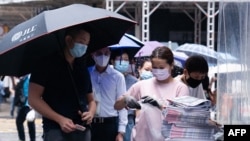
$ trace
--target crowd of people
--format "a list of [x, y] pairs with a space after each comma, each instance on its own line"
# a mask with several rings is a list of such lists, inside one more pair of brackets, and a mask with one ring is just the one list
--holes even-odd
[[[87, 28], [83, 26], [75, 26], [67, 30], [65, 34], [63, 51], [52, 55], [38, 64], [33, 71], [27, 76], [23, 76], [28, 78], [23, 85], [23, 92], [27, 98], [24, 105], [18, 108], [16, 119], [17, 128], [20, 141], [25, 141], [24, 130], [23, 124], [29, 112], [34, 110], [42, 115], [43, 121], [43, 135], [44, 141], [98, 141], [102, 140], [115, 141], [130, 141], [139, 139], [145, 141], [164, 141], [163, 135], [154, 136], [150, 136], [151, 129], [145, 127], [146, 124], [154, 125], [150, 126], [160, 133], [162, 121], [160, 120], [162, 115], [161, 110], [168, 105], [170, 100], [176, 97], [188, 95], [203, 99], [209, 98], [215, 107], [215, 92], [211, 92], [209, 88], [212, 84], [205, 86], [203, 85], [208, 73], [208, 62], [201, 56], [190, 56], [186, 61], [182, 74], [176, 75], [172, 75], [175, 69], [173, 52], [166, 46], [157, 47], [148, 58], [139, 61], [139, 65], [135, 67], [131, 67], [131, 60], [133, 60], [125, 50], [119, 51], [112, 51], [109, 47], [104, 47], [92, 53], [91, 56], [95, 64], [89, 68], [80, 59], [86, 52], [91, 39], [91, 35]], [[142, 115], [145, 110], [141, 107], [146, 104], [153, 105], [154, 116], [149, 120], [154, 122], [153, 124], [145, 122]], [[30, 140], [35, 141], [35, 124], [33, 119], [28, 122], [28, 126], [30, 135]], [[13, 104], [10, 114], [14, 118], [14, 86], [18, 83], [13, 81], [10, 88]], [[131, 68], [136, 69], [131, 72]], [[208, 87], [206, 92], [204, 87]]]

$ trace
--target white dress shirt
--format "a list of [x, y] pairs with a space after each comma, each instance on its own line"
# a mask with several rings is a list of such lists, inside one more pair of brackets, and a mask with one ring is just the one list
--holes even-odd
[[119, 125], [118, 132], [125, 132], [127, 123], [128, 122], [127, 115], [127, 111], [125, 108], [119, 111], [118, 111], [114, 109], [114, 105], [117, 99], [126, 92], [126, 88], [125, 79], [122, 73], [109, 66], [108, 66], [106, 70], [104, 72], [100, 73], [96, 70], [96, 67], [93, 67], [93, 68], [90, 72], [91, 79], [94, 96], [94, 97], [97, 102], [97, 109], [96, 116], [101, 117], [110, 117], [119, 116]]

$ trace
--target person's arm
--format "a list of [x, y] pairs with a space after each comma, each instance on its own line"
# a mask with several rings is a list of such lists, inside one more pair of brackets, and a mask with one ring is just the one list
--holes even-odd
[[30, 106], [38, 112], [45, 117], [54, 121], [59, 122], [62, 117], [62, 116], [58, 114], [53, 110], [51, 108], [42, 98], [43, 90], [44, 92], [44, 87], [38, 84], [30, 82], [29, 87], [29, 95], [28, 99]]
[[77, 129], [76, 128], [76, 127], [72, 120], [65, 117], [55, 112], [42, 98], [43, 93], [44, 89], [44, 87], [38, 84], [31, 82], [30, 81], [29, 88], [29, 92], [28, 101], [31, 107], [43, 116], [58, 123], [63, 131], [67, 133], [71, 132]]
[[135, 85], [136, 85], [136, 83], [132, 85], [126, 93], [126, 94], [119, 96], [114, 105], [114, 109], [119, 110], [120, 110], [124, 108], [128, 108], [126, 107], [130, 108], [141, 109], [141, 107], [139, 103], [137, 101], [139, 100], [140, 96], [138, 89]]
[[212, 88], [213, 83], [215, 83], [217, 79], [216, 77], [212, 77], [210, 83], [209, 81], [209, 86], [208, 86], [211, 91]]
[[96, 111], [96, 103], [94, 99], [93, 93], [89, 94], [88, 93], [87, 99], [89, 104], [88, 105], [90, 114], [91, 113], [94, 117], [94, 115]]
[[116, 101], [114, 105], [114, 109], [119, 110], [120, 110], [124, 108], [130, 108], [137, 109], [141, 109], [141, 107], [136, 98], [134, 98], [134, 97], [127, 94], [120, 96]]
[[[127, 110], [124, 108], [122, 108], [122, 109], [118, 111], [119, 122], [118, 125], [118, 137], [126, 132], [126, 126], [128, 122]], [[116, 93], [116, 97], [119, 97], [126, 92], [126, 86], [125, 79], [123, 75], [122, 74], [119, 78], [118, 80], [117, 78], [116, 89], [117, 89]]]
[[88, 111], [86, 112], [81, 113], [80, 111], [80, 113], [83, 121], [86, 121], [87, 124], [91, 124], [91, 123], [96, 111], [96, 103], [94, 99], [93, 93], [88, 93], [90, 94], [87, 94], [88, 107]]
[[126, 107], [127, 106], [125, 100], [125, 96], [123, 95], [117, 99], [114, 105], [114, 107], [116, 110], [120, 110]]

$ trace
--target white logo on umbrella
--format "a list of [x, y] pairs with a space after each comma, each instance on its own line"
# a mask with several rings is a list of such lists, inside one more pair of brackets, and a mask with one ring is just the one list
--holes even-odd
[[23, 31], [18, 32], [13, 35], [11, 39], [12, 42], [14, 42], [18, 40], [21, 41], [26, 40], [32, 37], [34, 34], [32, 34], [36, 29], [37, 25], [35, 25], [31, 27], [26, 29]]
[[22, 35], [22, 31], [19, 32], [13, 35], [11, 41], [13, 42], [19, 39]]

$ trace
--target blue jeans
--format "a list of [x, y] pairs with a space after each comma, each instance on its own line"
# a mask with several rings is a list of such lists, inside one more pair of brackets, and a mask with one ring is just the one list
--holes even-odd
[[128, 123], [126, 127], [126, 132], [124, 136], [124, 141], [131, 141], [131, 136], [132, 128], [134, 127], [135, 123], [135, 116], [133, 115], [128, 115]]

